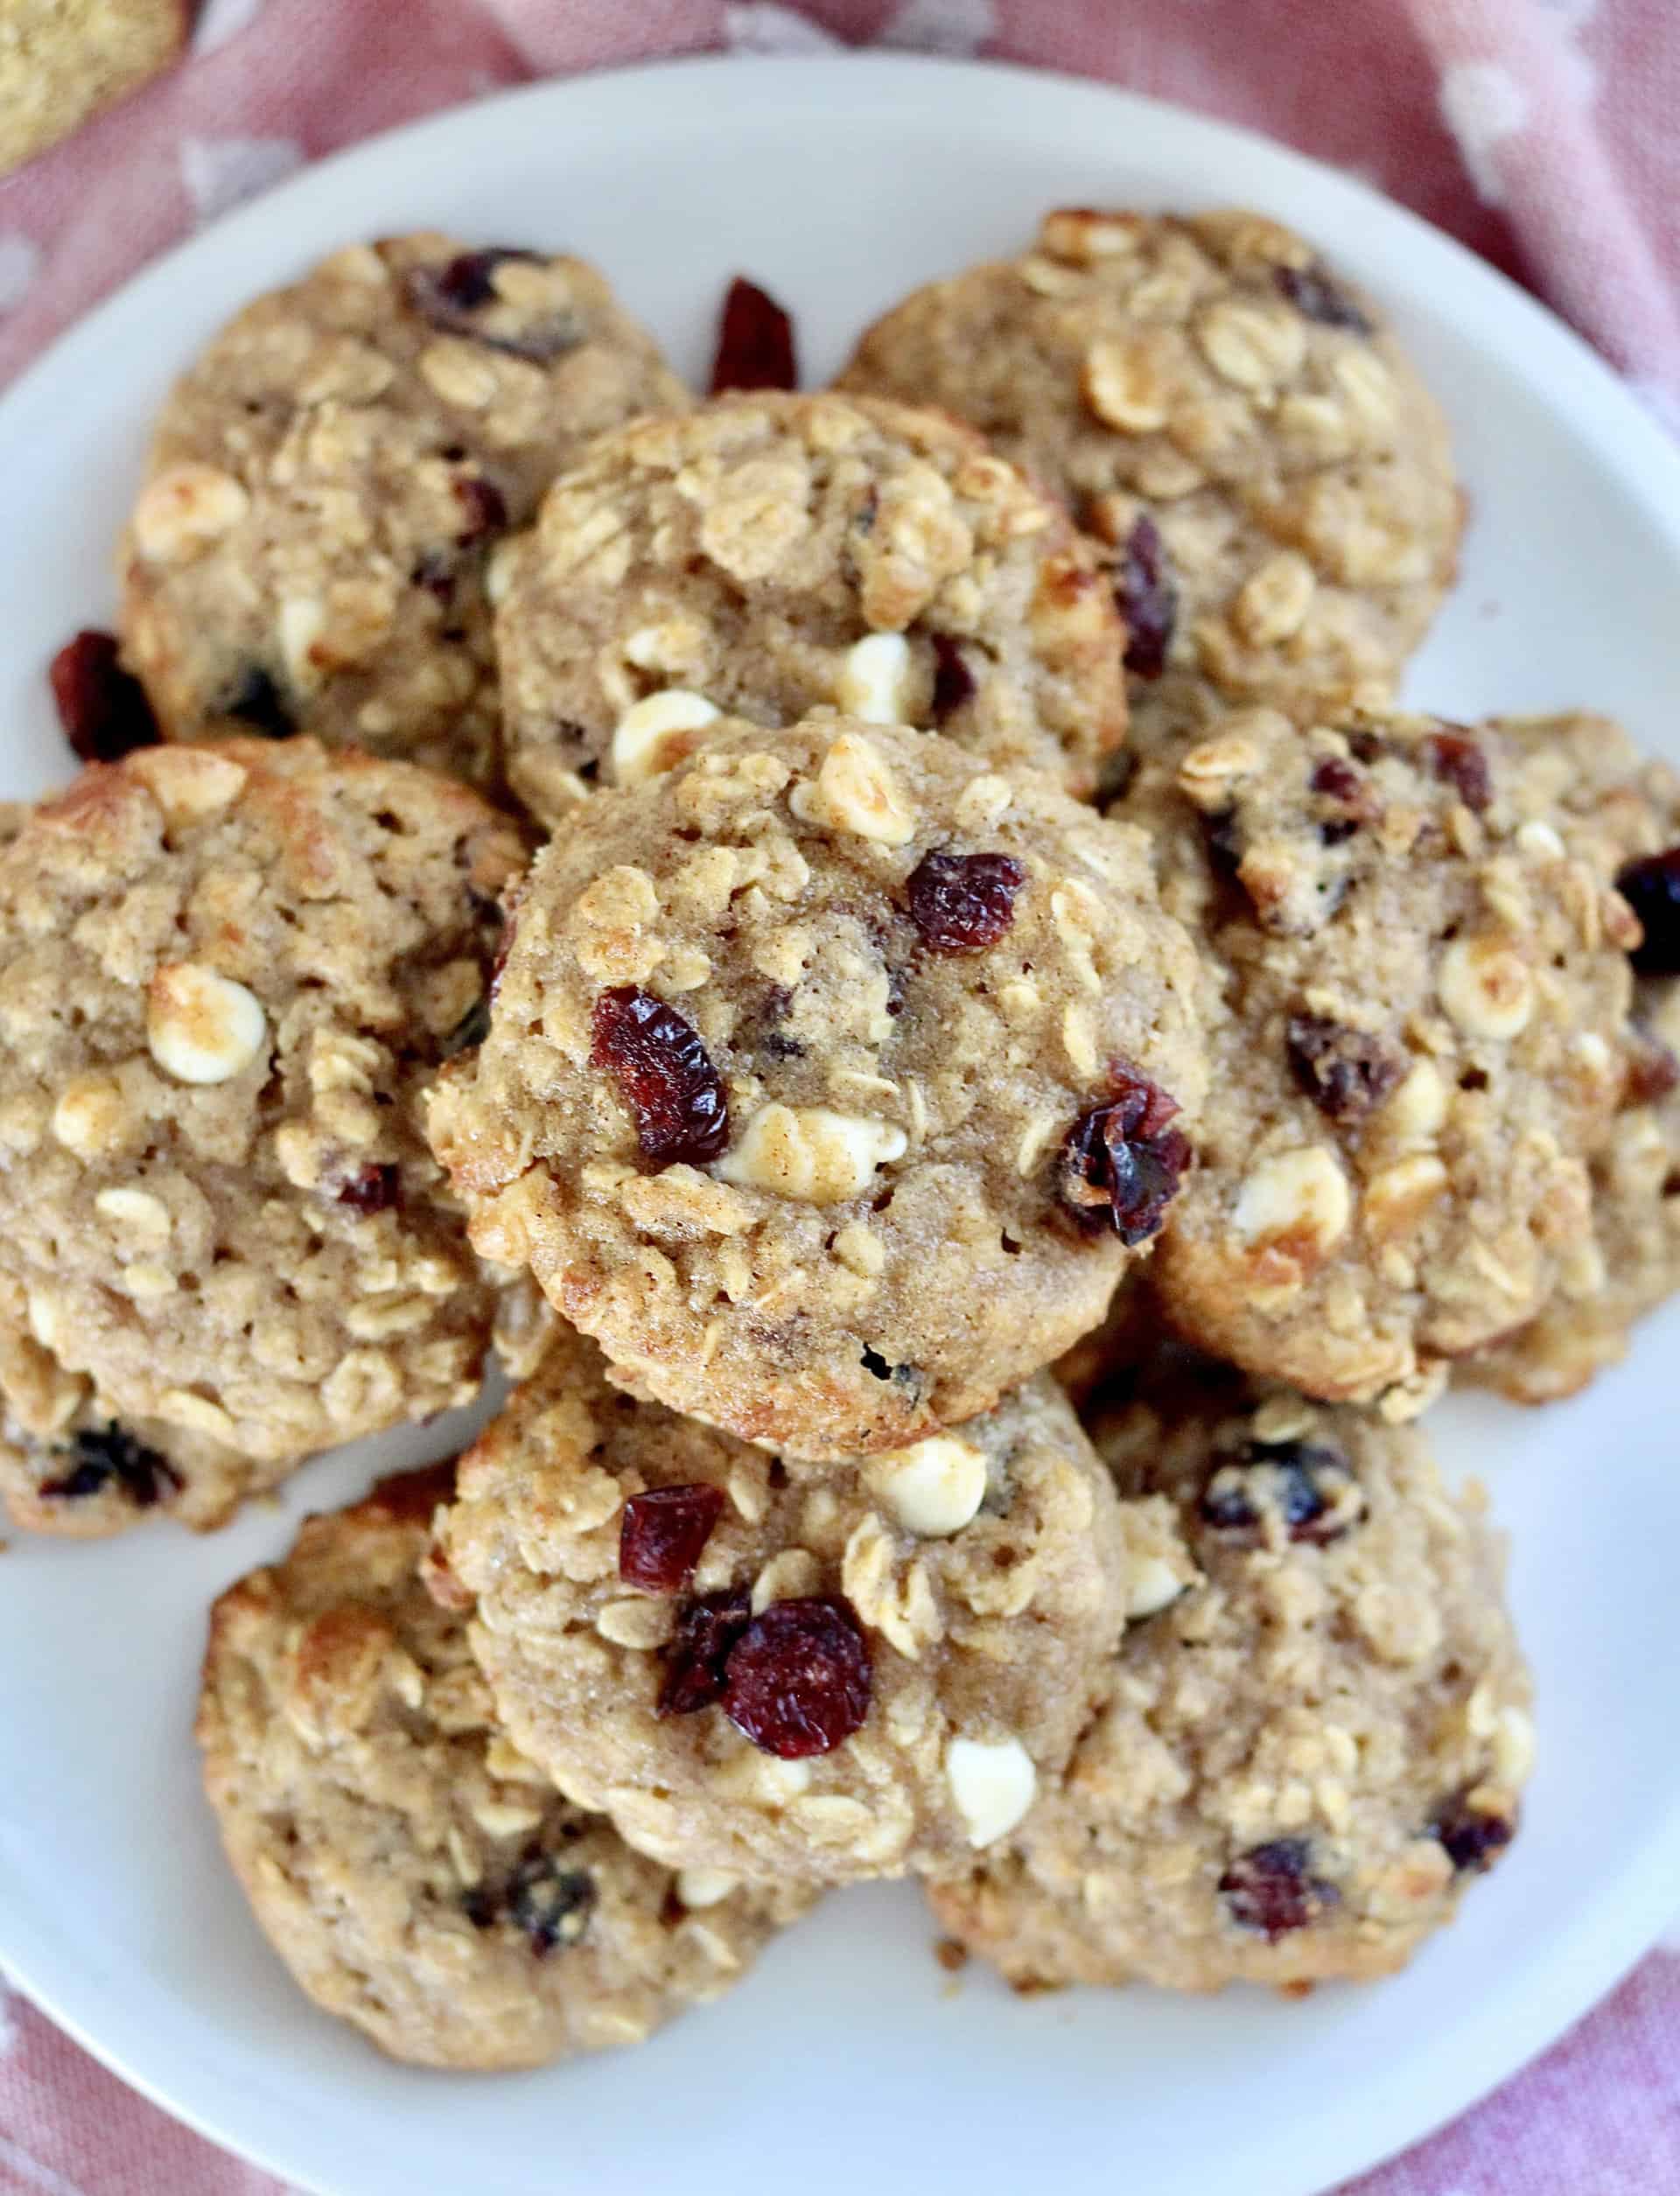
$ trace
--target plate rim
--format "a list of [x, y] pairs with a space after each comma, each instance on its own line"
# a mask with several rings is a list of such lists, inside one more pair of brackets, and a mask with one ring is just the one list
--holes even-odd
[[[611, 109], [651, 77], [719, 77], [737, 96], [748, 87], [827, 102], [839, 72], [914, 108], [934, 79], [950, 80], [959, 96], [1052, 96], [1189, 134], [1348, 202], [1456, 275], [1452, 323], [1462, 335], [1496, 352], [1502, 367], [1581, 438], [1680, 560], [1680, 451], [1611, 367], [1546, 305], [1457, 240], [1355, 177], [1254, 129], [1103, 81], [1023, 65], [872, 49], [787, 56], [694, 53], [525, 83], [405, 122], [314, 161], [255, 200], [179, 241], [92, 305], [0, 395], [0, 453], [21, 436], [52, 432], [57, 385], [172, 288], [180, 262], [237, 251], [293, 207], [339, 194], [353, 207], [357, 168], [383, 165], [395, 150], [469, 133], [486, 112], [595, 100], [603, 109], [584, 125], [595, 133], [624, 126]], [[1673, 1876], [1680, 1863], [1680, 1805], [1629, 1846], [1614, 1884], [1584, 1899], [1569, 1925], [1507, 1979], [1497, 2017], [1473, 2010], [1452, 2032], [1453, 2066], [1435, 2076], [1435, 2102], [1423, 2121], [1404, 2102], [1414, 2060], [1358, 2090], [1356, 2130], [1347, 2128], [1348, 2109], [1319, 2115], [1292, 2147], [1290, 2171], [1278, 2178], [1276, 2158], [1233, 2153], [1255, 2196], [1300, 2196], [1371, 2168], [1425, 2138], [1514, 2076], [1600, 2001], [1670, 1926]], [[0, 1970], [54, 2023], [130, 2088], [225, 2151], [318, 2196], [343, 2196], [353, 2186], [291, 2163], [279, 2137], [258, 2144], [225, 2130], [221, 2116], [234, 2106], [218, 2067], [207, 2078], [224, 2102], [183, 2101], [163, 2074], [143, 2070], [144, 2018], [131, 2009], [115, 2023], [121, 2040], [107, 2043], [90, 2024], [100, 2011], [97, 1983], [54, 1954], [60, 1932], [23, 1908], [0, 1857]], [[57, 1986], [36, 1978], [57, 1971]]]

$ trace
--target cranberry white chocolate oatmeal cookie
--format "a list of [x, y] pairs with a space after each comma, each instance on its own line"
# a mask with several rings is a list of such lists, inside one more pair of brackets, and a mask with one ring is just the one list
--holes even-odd
[[668, 1861], [828, 1881], [958, 1865], [1012, 1828], [1066, 1759], [1095, 1699], [1094, 1676], [1131, 1610], [1155, 1605], [1187, 1571], [1156, 1519], [1124, 1519], [1106, 1476], [1054, 1383], [1037, 1379], [981, 1418], [895, 1452], [830, 1470], [794, 1464], [613, 1388], [593, 1344], [559, 1328], [542, 1367], [461, 1461], [459, 1500], [442, 1521], [433, 1590], [479, 1598], [472, 1643], [512, 1737], [579, 1802], [604, 1809], [637, 1847]]
[[303, 1989], [327, 2011], [355, 2024], [394, 2057], [432, 2067], [483, 2070], [540, 2065], [570, 2053], [634, 2043], [686, 2006], [716, 1997], [738, 1979], [777, 1927], [810, 1905], [814, 1893], [795, 1887], [739, 1887], [715, 1871], [669, 1871], [631, 1850], [604, 1819], [570, 1805], [506, 1738], [467, 1647], [466, 1620], [431, 1599], [416, 1572], [434, 1507], [451, 1495], [447, 1465], [383, 1481], [354, 1508], [309, 1519], [284, 1562], [250, 1575], [221, 1596], [213, 1612], [197, 1724], [206, 1789], [229, 1857], [265, 1933]]
[[620, 309], [602, 276], [580, 261], [513, 249], [477, 250], [426, 232], [338, 252], [291, 287], [259, 297], [227, 326], [177, 386], [156, 430], [150, 473], [123, 542], [123, 646], [171, 738], [256, 730], [275, 738], [298, 730], [431, 764], [490, 786], [498, 777], [498, 706], [490, 610], [499, 544], [529, 519], [547, 483], [596, 434], [643, 411], [682, 408], [689, 401], [648, 334]]
[[1105, 1705], [1082, 1738], [1070, 1767], [1007, 1846], [931, 1895], [942, 1925], [1022, 1987], [1140, 1980], [1199, 1991], [1241, 1980], [1285, 1986], [1390, 1973], [1452, 1914], [1465, 1887], [1511, 1840], [1532, 1748], [1528, 1679], [1504, 1610], [1501, 1552], [1477, 1489], [1456, 1499], [1444, 1489], [1418, 1432], [1280, 1393], [1230, 1411], [1214, 1396], [1127, 1406], [1096, 1426], [1124, 1504], [1166, 1497], [1193, 1551], [1196, 1571], [1187, 1591], [1124, 1636]]
[[889, 1449], [982, 1411], [1099, 1321], [1124, 1265], [1151, 1242], [1178, 1188], [1205, 1079], [1190, 940], [1158, 906], [1146, 839], [1070, 801], [1040, 773], [1000, 774], [934, 734], [822, 717], [777, 733], [727, 723], [667, 775], [599, 793], [539, 856], [520, 895], [482, 1047], [440, 1080], [428, 1115], [434, 1147], [468, 1203], [474, 1241], [488, 1258], [532, 1270], [562, 1314], [598, 1339], [638, 1388], [668, 1404], [811, 1458]]
[[889, 404], [761, 392], [710, 405], [685, 418], [644, 422], [604, 440], [549, 493], [533, 534], [519, 546], [498, 615], [510, 782], [542, 821], [555, 825], [592, 778], [627, 782], [651, 775], [705, 738], [720, 711], [779, 726], [827, 704], [855, 717], [935, 729], [991, 762], [1043, 765], [1081, 794], [1093, 789], [1101, 758], [1124, 737], [1119, 626], [1107, 587], [1060, 507], [953, 421]]
[[1553, 1297], [1586, 1298], [1603, 1277], [1591, 1240], [1587, 1152], [1606, 1135], [1621, 1092], [1634, 919], [1598, 855], [1592, 828], [1525, 780], [1524, 746], [1502, 734], [1408, 717], [1302, 733], [1274, 711], [1234, 715], [1214, 739], [1166, 747], [1145, 764], [1116, 812], [1155, 829], [1166, 904], [1204, 941], [1210, 975], [1210, 1098], [1197, 1132], [1198, 1166], [1180, 1197], [1152, 1275], [1167, 1315], [1191, 1339], [1258, 1373], [1331, 1399], [1376, 1401], [1395, 1414], [1422, 1407], [1453, 1359], [1523, 1323]]
[[1260, 215], [1230, 211], [1188, 219], [1068, 209], [1046, 216], [1034, 249], [1021, 259], [976, 267], [913, 294], [867, 332], [839, 386], [947, 408], [1069, 503], [1079, 522], [1109, 545], [1129, 635], [1125, 659], [1144, 731], [1224, 700], [1262, 700], [1306, 711], [1382, 702], [1452, 578], [1461, 511], [1444, 422], [1371, 302], [1325, 268], [1308, 241]]
[[519, 836], [464, 787], [425, 771], [301, 740], [147, 749], [115, 766], [96, 766], [35, 814], [0, 858], [0, 1381], [10, 1420], [0, 1485], [18, 1523], [45, 1529], [109, 1529], [156, 1506], [203, 1527], [313, 1451], [466, 1401], [477, 1388], [494, 1300], [421, 1132], [420, 1095], [440, 1060], [472, 1039], [500, 928], [496, 896], [523, 860]]

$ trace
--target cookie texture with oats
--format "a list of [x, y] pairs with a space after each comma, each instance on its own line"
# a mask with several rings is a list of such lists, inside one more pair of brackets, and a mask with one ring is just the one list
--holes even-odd
[[94, 115], [122, 100], [170, 66], [186, 49], [193, 13], [190, 0], [9, 0], [0, 22], [0, 176], [17, 168], [67, 136]]
[[1371, 300], [1329, 269], [1306, 239], [1258, 214], [1227, 211], [1188, 218], [1063, 208], [1045, 217], [1032, 250], [1018, 259], [976, 267], [914, 293], [867, 331], [838, 386], [943, 406], [1069, 503], [1080, 523], [1107, 545], [1124, 618], [1132, 705], [1144, 742], [1176, 723], [1207, 724], [1222, 705], [1264, 701], [1299, 715], [1382, 703], [1454, 576], [1462, 508], [1444, 420]]
[[1154, 1515], [1127, 1516], [1055, 1383], [1033, 1380], [984, 1416], [898, 1451], [830, 1468], [789, 1462], [614, 1388], [595, 1345], [560, 1327], [542, 1364], [461, 1461], [459, 1499], [441, 1520], [437, 1575], [477, 1602], [472, 1642], [512, 1737], [577, 1801], [606, 1811], [634, 1845], [667, 1862], [828, 1882], [960, 1866], [1009, 1830], [1062, 1767], [1095, 1698], [1095, 1680], [1136, 1602], [1152, 1606], [1170, 1564], [1186, 1567]]
[[648, 334], [620, 309], [603, 276], [582, 261], [518, 249], [474, 249], [432, 231], [339, 251], [292, 285], [257, 298], [225, 327], [175, 387], [155, 432], [149, 472], [122, 544], [123, 647], [170, 738], [298, 731], [435, 766], [487, 787], [500, 780], [499, 706], [491, 609], [502, 555], [552, 479], [597, 434], [642, 412], [684, 409], [689, 400]]
[[932, 1887], [942, 1927], [1022, 1988], [1140, 1981], [1200, 1992], [1240, 1981], [1286, 1987], [1390, 1974], [1454, 1913], [1465, 1889], [1511, 1842], [1533, 1748], [1529, 1680], [1505, 1611], [1502, 1550], [1478, 1489], [1448, 1493], [1418, 1430], [1288, 1395], [1233, 1399], [1216, 1369], [1174, 1396], [1125, 1404], [1094, 1423], [1124, 1503], [1152, 1500], [1168, 1507], [1194, 1558], [1190, 1584], [1123, 1639], [1106, 1696], [1064, 1775], [1010, 1840], [969, 1876]]
[[642, 422], [603, 440], [552, 489], [513, 565], [498, 616], [510, 780], [533, 812], [555, 827], [588, 782], [643, 779], [702, 740], [719, 712], [781, 726], [826, 705], [857, 717], [935, 730], [992, 763], [1039, 765], [1083, 795], [1125, 728], [1120, 630], [1110, 592], [1060, 507], [952, 420], [888, 402], [765, 392], [711, 403], [685, 417]]
[[1211, 1095], [1197, 1136], [1199, 1159], [1152, 1269], [1163, 1308], [1188, 1339], [1250, 1369], [1332, 1400], [1375, 1401], [1405, 1414], [1436, 1393], [1450, 1362], [1531, 1318], [1550, 1300], [1586, 1302], [1604, 1277], [1591, 1235], [1590, 1153], [1606, 1137], [1624, 1081], [1634, 919], [1598, 852], [1595, 828], [1574, 816], [1507, 734], [1407, 717], [1302, 732], [1273, 711], [1234, 715], [1212, 740], [1167, 747], [1145, 764], [1116, 811], [1154, 829], [1166, 905], [1201, 939], [1209, 974]]
[[306, 1994], [397, 2059], [438, 2068], [494, 2070], [538, 2066], [571, 2054], [637, 2043], [676, 2012], [718, 1997], [739, 1979], [778, 1928], [812, 1904], [814, 1893], [794, 1886], [741, 1886], [715, 1871], [671, 1871], [631, 1850], [604, 1819], [566, 1801], [506, 1737], [467, 1647], [466, 1618], [433, 1600], [418, 1574], [433, 1511], [452, 1491], [450, 1466], [387, 1479], [354, 1508], [307, 1520], [289, 1555], [229, 1588], [213, 1609], [197, 1721], [206, 1787], [230, 1861], [268, 1938]]
[[495, 1297], [422, 1132], [421, 1096], [440, 1061], [472, 1036], [501, 929], [496, 895], [523, 864], [522, 838], [467, 788], [429, 772], [301, 740], [150, 749], [86, 772], [62, 796], [42, 804], [0, 857], [0, 1376], [7, 1417], [0, 1482], [17, 1522], [40, 1529], [106, 1530], [158, 1509], [205, 1527], [314, 1451], [465, 1402], [477, 1390]]
[[627, 1379], [668, 1404], [808, 1458], [890, 1449], [983, 1411], [1100, 1320], [1123, 1267], [1148, 1249], [1178, 1189], [1205, 1077], [1190, 940], [1158, 907], [1146, 840], [1071, 801], [1040, 773], [1001, 774], [936, 735], [824, 716], [777, 732], [733, 723], [661, 778], [599, 792], [536, 858], [521, 894], [482, 1047], [438, 1081], [428, 1118], [434, 1147], [469, 1206], [473, 1239], [486, 1257], [533, 1272], [562, 1314], [598, 1339]]

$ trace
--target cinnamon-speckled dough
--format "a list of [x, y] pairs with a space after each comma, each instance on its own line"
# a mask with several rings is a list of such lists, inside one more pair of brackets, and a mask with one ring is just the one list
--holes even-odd
[[1524, 1322], [1554, 1296], [1584, 1301], [1603, 1278], [1591, 1238], [1588, 1154], [1606, 1135], [1624, 1082], [1632, 914], [1610, 884], [1591, 826], [1574, 818], [1544, 775], [1529, 776], [1522, 741], [1412, 717], [1301, 732], [1270, 710], [1236, 714], [1212, 740], [1165, 749], [1146, 763], [1116, 812], [1156, 827], [1166, 904], [1204, 940], [1210, 979], [1211, 1095], [1197, 1138], [1200, 1164], [1178, 1200], [1152, 1273], [1166, 1311], [1191, 1339], [1251, 1369], [1332, 1399], [1381, 1400], [1396, 1415], [1422, 1406], [1455, 1358]]
[[450, 2069], [534, 2067], [570, 2053], [635, 2043], [675, 2013], [718, 1995], [740, 1977], [779, 1925], [808, 1906], [813, 1894], [794, 1886], [738, 1887], [714, 1872], [669, 1871], [631, 1850], [604, 1820], [568, 1802], [507, 1739], [467, 1647], [465, 1619], [434, 1603], [416, 1572], [434, 1507], [451, 1495], [449, 1466], [384, 1480], [357, 1507], [307, 1520], [290, 1555], [228, 1589], [214, 1608], [197, 1724], [206, 1788], [228, 1852], [262, 1927], [302, 1988], [326, 2010], [355, 2024], [395, 2058]]
[[[665, 1861], [828, 1881], [962, 1865], [973, 1850], [1004, 1834], [1065, 1761], [1094, 1699], [1091, 1680], [1133, 1605], [1155, 1606], [1182, 1559], [1157, 1518], [1125, 1519], [1067, 1402], [1049, 1380], [1033, 1381], [984, 1416], [899, 1453], [829, 1469], [794, 1465], [614, 1388], [594, 1345], [561, 1327], [541, 1368], [462, 1460], [459, 1500], [442, 1522], [437, 1590], [478, 1597], [472, 1643], [511, 1734], [579, 1802], [606, 1810], [635, 1845]], [[820, 1604], [817, 1620], [862, 1678], [854, 1719], [820, 1730], [818, 1749], [788, 1756], [736, 1724], [722, 1689], [760, 1646], [764, 1611]], [[636, 1497], [668, 1489], [712, 1490], [693, 1570], [638, 1587]], [[667, 1689], [692, 1681], [694, 1626], [707, 1612], [731, 1628], [704, 1664], [711, 1677], [695, 1696]], [[780, 1690], [818, 1720], [826, 1692], [809, 1693], [794, 1661]]]
[[[1071, 1181], [1063, 1148], [1080, 1119], [1112, 1104], [1127, 1073], [1170, 1095], [1192, 1123], [1205, 1078], [1190, 941], [1157, 906], [1146, 840], [1071, 801], [1040, 773], [998, 774], [937, 736], [825, 717], [774, 734], [735, 723], [657, 780], [598, 792], [536, 860], [521, 898], [483, 1047], [439, 1081], [429, 1116], [433, 1144], [469, 1205], [473, 1238], [486, 1257], [533, 1271], [563, 1315], [595, 1337], [636, 1385], [671, 1406], [809, 1458], [839, 1458], [890, 1447], [980, 1412], [1098, 1322], [1126, 1260], [1145, 1248], [1158, 1208], [1126, 1241]], [[709, 1145], [649, 1148], [603, 1041], [603, 1021], [633, 995], [703, 1049], [729, 1114]], [[1019, 880], [1005, 930], [981, 951], [934, 952], [907, 913], [927, 861], [974, 855], [1013, 864]]]
[[1462, 514], [1442, 417], [1370, 300], [1325, 269], [1310, 242], [1262, 215], [1233, 211], [1186, 218], [1067, 209], [1046, 216], [1033, 250], [1019, 259], [979, 266], [912, 294], [866, 332], [839, 386], [946, 407], [1068, 501], [1080, 522], [1112, 548], [1122, 599], [1132, 605], [1131, 700], [1144, 744], [1178, 719], [1204, 726], [1222, 703], [1261, 700], [1298, 713], [1382, 704], [1453, 576]]
[[495, 897], [523, 862], [519, 836], [466, 787], [425, 771], [300, 740], [153, 748], [88, 771], [0, 853], [0, 1383], [8, 1409], [0, 1486], [18, 1522], [43, 1529], [108, 1530], [156, 1507], [203, 1527], [316, 1450], [466, 1401], [476, 1391], [495, 1298], [420, 1129], [421, 1095], [439, 1060], [472, 1036], [500, 927]]
[[1126, 723], [1118, 624], [1109, 589], [1060, 507], [951, 420], [892, 404], [767, 392], [711, 404], [685, 418], [645, 422], [604, 440], [555, 486], [515, 557], [499, 617], [510, 780], [528, 805], [550, 825], [563, 818], [588, 779], [628, 781], [706, 737], [707, 708], [776, 726], [827, 704], [858, 717], [936, 729], [991, 762], [1041, 764], [1084, 794]]
[[1106, 1705], [1082, 1738], [1069, 1769], [1016, 1836], [969, 1878], [934, 1887], [934, 1907], [944, 1927], [1022, 1987], [1142, 1980], [1197, 1991], [1242, 1980], [1284, 1986], [1390, 1973], [1453, 1913], [1465, 1885], [1509, 1842], [1532, 1750], [1529, 1682], [1503, 1606], [1501, 1551], [1477, 1490], [1448, 1494], [1418, 1431], [1278, 1392], [1255, 1406], [1232, 1397], [1215, 1367], [1206, 1389], [1123, 1407], [1095, 1430], [1124, 1500], [1167, 1499], [1200, 1566], [1190, 1590], [1124, 1637]]
[[620, 310], [602, 276], [579, 260], [518, 252], [475, 252], [442, 234], [425, 232], [337, 252], [293, 285], [258, 298], [228, 325], [177, 385], [156, 430], [149, 476], [122, 543], [124, 655], [144, 681], [167, 738], [296, 730], [416, 759], [491, 786], [499, 777], [498, 699], [488, 595], [498, 545], [531, 518], [543, 488], [594, 435], [642, 412], [683, 409], [689, 401], [647, 333]]

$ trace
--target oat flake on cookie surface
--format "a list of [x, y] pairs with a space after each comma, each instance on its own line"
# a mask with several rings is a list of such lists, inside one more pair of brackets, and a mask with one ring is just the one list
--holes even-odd
[[982, 1411], [1100, 1320], [1123, 1266], [1149, 1247], [1178, 1189], [1206, 1080], [1189, 939], [1158, 907], [1145, 838], [1072, 801], [1040, 773], [1002, 773], [930, 733], [824, 716], [778, 732], [732, 723], [659, 779], [598, 792], [537, 857], [518, 900], [483, 1046], [439, 1081], [428, 1116], [433, 1144], [469, 1206], [473, 1238], [486, 1257], [532, 1270], [562, 1314], [598, 1339], [627, 1379], [666, 1403], [804, 1457], [836, 1458], [896, 1446]]
[[547, 484], [597, 434], [642, 412], [683, 409], [689, 400], [648, 334], [624, 313], [601, 275], [581, 261], [518, 249], [474, 249], [433, 231], [341, 249], [290, 287], [258, 297], [226, 326], [175, 387], [155, 432], [149, 475], [122, 542], [123, 645], [170, 738], [296, 730], [430, 764], [489, 787], [500, 780], [499, 705], [490, 609], [510, 535], [528, 521]]
[[420, 1095], [440, 1060], [472, 1036], [501, 928], [496, 898], [524, 859], [519, 836], [467, 788], [428, 772], [301, 740], [147, 749], [115, 766], [95, 766], [34, 815], [0, 857], [0, 1381], [6, 1413], [0, 1486], [18, 1524], [77, 1534], [112, 1530], [158, 1508], [205, 1527], [315, 1451], [465, 1402], [477, 1389], [495, 1297], [421, 1132]]

